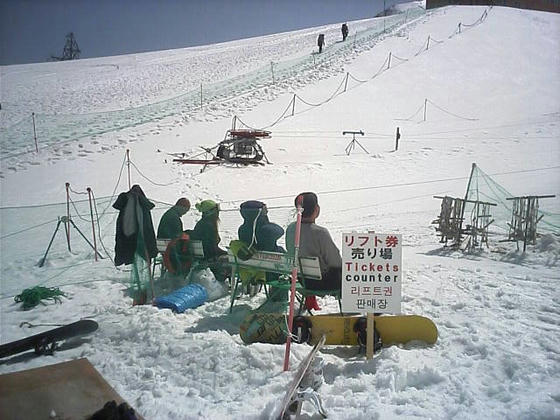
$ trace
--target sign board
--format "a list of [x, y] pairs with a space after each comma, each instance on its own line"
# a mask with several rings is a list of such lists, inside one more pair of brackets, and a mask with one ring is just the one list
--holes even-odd
[[402, 259], [402, 235], [396, 234], [362, 233], [354, 232], [350, 233], [343, 233], [342, 242], [342, 312], [392, 313], [397, 314], [401, 312]]

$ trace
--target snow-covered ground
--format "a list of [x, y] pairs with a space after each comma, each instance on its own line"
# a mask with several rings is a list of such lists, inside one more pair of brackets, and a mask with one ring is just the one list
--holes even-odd
[[[489, 248], [470, 254], [442, 249], [431, 222], [438, 216], [440, 203], [433, 195], [464, 196], [472, 162], [513, 195], [556, 194], [557, 198], [540, 200], [540, 209], [559, 214], [560, 202], [560, 15], [515, 9], [458, 6], [437, 9], [410, 19], [392, 17], [389, 31], [382, 33], [382, 18], [351, 22], [347, 45], [340, 42], [340, 24], [203, 47], [66, 62], [2, 67], [0, 242], [0, 343], [4, 343], [50, 327], [20, 328], [20, 323], [67, 323], [87, 316], [97, 320], [101, 328], [85, 343], [47, 357], [16, 356], [0, 363], [0, 374], [86, 356], [116, 390], [147, 419], [267, 418], [283, 395], [293, 373], [282, 373], [284, 347], [264, 344], [244, 345], [239, 336], [239, 324], [249, 309], [261, 303], [264, 296], [243, 297], [230, 316], [226, 297], [178, 315], [150, 306], [134, 306], [125, 293], [131, 272], [114, 268], [109, 258], [94, 262], [92, 251], [74, 229], [71, 234], [72, 252], [67, 251], [63, 228], [56, 234], [44, 268], [37, 267], [57, 226], [57, 218], [66, 214], [66, 182], [70, 183], [73, 221], [91, 239], [91, 216], [85, 188], [93, 190], [103, 246], [112, 254], [116, 214], [110, 206], [117, 193], [128, 190], [125, 152], [130, 149], [131, 177], [158, 206], [152, 213], [156, 226], [163, 211], [181, 195], [194, 202], [211, 197], [222, 204], [220, 234], [225, 245], [234, 238], [241, 221], [237, 205], [250, 198], [267, 202], [271, 220], [286, 227], [294, 218], [293, 197], [301, 191], [318, 191], [322, 211], [318, 223], [328, 228], [338, 244], [346, 230], [402, 233], [404, 269], [402, 313], [429, 316], [438, 326], [439, 338], [435, 345], [391, 346], [368, 361], [354, 348], [326, 347], [321, 353], [325, 366], [321, 394], [330, 419], [468, 418], [554, 419], [560, 417], [560, 317], [558, 224], [523, 256], [512, 243], [501, 243], [507, 232], [493, 230]], [[200, 173], [200, 167], [172, 164], [170, 151], [195, 155], [221, 140], [235, 117], [253, 128], [271, 126], [272, 138], [261, 143], [272, 164], [261, 167], [215, 167]], [[32, 134], [28, 144], [6, 142], [6, 132], [32, 112], [83, 122], [93, 135], [61, 133], [59, 146], [51, 129], [48, 145], [38, 124], [39, 154], [35, 153]], [[23, 312], [12, 298], [25, 288], [38, 285], [60, 286], [68, 298]], [[126, 128], [107, 132], [88, 125], [92, 114], [111, 110], [103, 118], [132, 118]], [[175, 98], [202, 85], [220, 86], [203, 101], [203, 107], [182, 106]], [[150, 106], [163, 101], [171, 112], [162, 119], [146, 118]], [[365, 131], [357, 140], [370, 154], [358, 147], [346, 156], [345, 149], [351, 139], [344, 131]], [[310, 349], [307, 345], [292, 345], [292, 370]], [[316, 35], [326, 33], [326, 49], [321, 56], [314, 54]], [[321, 312], [337, 312], [337, 301], [320, 298]], [[199, 216], [194, 209], [183, 218], [185, 227], [192, 227]], [[398, 151], [393, 151], [396, 127], [402, 132]], [[270, 61], [283, 78], [272, 83]], [[318, 418], [309, 405], [304, 405], [304, 418]]]

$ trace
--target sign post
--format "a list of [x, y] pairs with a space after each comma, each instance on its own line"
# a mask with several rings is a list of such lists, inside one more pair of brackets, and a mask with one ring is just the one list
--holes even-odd
[[343, 234], [342, 243], [342, 312], [367, 312], [367, 344], [366, 355], [369, 360], [373, 357], [374, 313], [392, 313], [397, 314], [401, 312], [402, 268], [402, 236], [397, 234], [363, 233], [352, 232]]

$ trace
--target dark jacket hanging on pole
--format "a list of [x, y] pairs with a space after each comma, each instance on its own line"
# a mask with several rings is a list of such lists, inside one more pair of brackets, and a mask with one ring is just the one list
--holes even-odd
[[123, 264], [127, 265], [133, 263], [135, 251], [143, 258], [146, 259], [155, 257], [158, 253], [153, 225], [150, 211], [155, 205], [148, 200], [139, 185], [134, 185], [127, 193], [120, 193], [113, 207], [119, 211], [116, 227], [115, 248], [115, 265], [118, 266]]

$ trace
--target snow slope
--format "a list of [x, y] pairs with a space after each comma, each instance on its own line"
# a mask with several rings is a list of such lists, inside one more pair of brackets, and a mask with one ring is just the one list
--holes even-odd
[[[73, 221], [90, 238], [91, 217], [85, 188], [94, 191], [103, 244], [112, 256], [116, 215], [110, 206], [116, 193], [128, 190], [124, 151], [130, 150], [132, 182], [140, 185], [157, 206], [153, 213], [154, 222], [181, 195], [195, 202], [209, 197], [222, 203], [220, 234], [225, 245], [234, 238], [241, 221], [237, 205], [250, 198], [267, 202], [272, 220], [286, 227], [293, 219], [293, 197], [300, 191], [317, 191], [322, 208], [318, 224], [326, 226], [339, 244], [342, 232], [352, 230], [402, 233], [404, 242], [403, 313], [427, 315], [438, 325], [439, 339], [435, 346], [412, 345], [387, 347], [368, 363], [355, 348], [327, 348], [322, 351], [325, 381], [320, 391], [330, 419], [471, 418], [551, 419], [560, 417], [560, 298], [557, 290], [560, 249], [558, 231], [546, 235], [523, 256], [512, 243], [500, 243], [506, 232], [493, 231], [489, 248], [470, 254], [442, 249], [431, 221], [437, 217], [440, 203], [433, 195], [463, 196], [473, 162], [514, 195], [556, 194], [558, 198], [541, 200], [541, 209], [560, 214], [560, 15], [498, 7], [463, 7], [440, 8], [399, 23], [383, 35], [379, 18], [350, 23], [350, 36], [364, 30], [353, 46], [339, 44], [339, 24], [204, 47], [68, 62], [2, 67], [2, 126], [5, 130], [32, 112], [56, 115], [114, 111], [150, 105], [211, 83], [223, 90], [200, 108], [177, 108], [173, 115], [114, 131], [74, 139], [72, 134], [35, 152], [32, 136], [27, 146], [2, 144], [0, 205], [0, 343], [4, 343], [48, 328], [20, 329], [20, 323], [65, 323], [92, 316], [101, 326], [88, 342], [47, 357], [16, 356], [0, 364], [0, 374], [86, 356], [117, 391], [146, 418], [267, 418], [282, 397], [292, 373], [282, 373], [284, 346], [241, 343], [238, 326], [248, 309], [261, 303], [264, 296], [243, 297], [229, 316], [226, 297], [178, 315], [148, 306], [133, 307], [125, 292], [131, 272], [114, 268], [108, 258], [94, 263], [92, 251], [73, 229], [71, 253], [67, 251], [63, 231], [58, 232], [43, 269], [35, 265], [44, 254], [59, 217], [66, 214], [65, 182], [71, 183]], [[262, 167], [216, 167], [200, 173], [200, 167], [172, 164], [169, 151], [196, 155], [220, 141], [236, 115], [238, 124], [270, 128], [273, 136], [261, 144], [273, 164]], [[59, 286], [69, 297], [22, 312], [12, 296], [36, 284]], [[290, 75], [274, 84], [249, 82], [240, 94], [232, 80], [267, 72], [272, 59]], [[344, 131], [365, 131], [357, 140], [370, 154], [357, 147], [347, 156], [344, 149], [352, 139]], [[328, 36], [324, 59], [311, 54], [319, 32]], [[305, 345], [293, 345], [292, 370], [310, 349]], [[332, 299], [319, 299], [324, 312], [336, 312], [338, 303]], [[186, 227], [193, 226], [199, 215], [193, 210], [183, 218]], [[309, 405], [304, 405], [304, 418], [318, 418]], [[396, 126], [402, 133], [398, 151], [394, 151]]]

